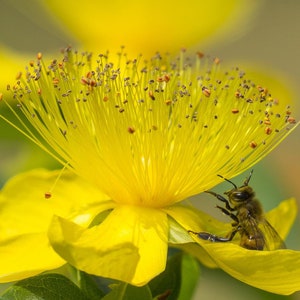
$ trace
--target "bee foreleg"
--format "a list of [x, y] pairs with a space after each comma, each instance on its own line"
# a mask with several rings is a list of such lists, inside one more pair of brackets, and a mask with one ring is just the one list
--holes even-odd
[[223, 197], [223, 196], [212, 191], [204, 191], [207, 193], [211, 194], [216, 197], [216, 198], [222, 202], [224, 202], [227, 210], [232, 211], [236, 210], [235, 209], [231, 207], [227, 199]]
[[222, 207], [218, 206], [215, 207], [219, 209], [223, 212], [223, 213], [227, 215], [231, 218], [236, 222], [239, 223], [239, 221], [236, 215], [230, 212], [226, 209]]

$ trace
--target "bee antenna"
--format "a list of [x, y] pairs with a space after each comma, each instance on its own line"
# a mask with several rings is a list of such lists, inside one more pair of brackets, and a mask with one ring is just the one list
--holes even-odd
[[237, 189], [239, 188], [235, 185], [237, 184], [235, 184], [231, 181], [225, 178], [221, 175], [216, 175], [218, 176], [225, 180], [226, 181], [230, 183], [234, 186], [235, 189]]
[[247, 177], [244, 183], [244, 186], [248, 186], [248, 184], [251, 178], [253, 173], [253, 168], [250, 172], [249, 177]]

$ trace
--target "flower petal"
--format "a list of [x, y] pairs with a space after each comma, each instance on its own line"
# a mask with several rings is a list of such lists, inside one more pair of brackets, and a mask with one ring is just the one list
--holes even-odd
[[192, 207], [178, 205], [174, 205], [163, 210], [169, 215], [179, 223], [182, 227], [186, 229], [186, 231], [191, 230], [197, 232], [201, 231], [216, 232], [230, 230], [231, 226], [231, 223], [225, 223], [221, 222], [209, 215]]
[[167, 217], [165, 213], [161, 211], [149, 208], [133, 206], [117, 206], [100, 225], [85, 229], [65, 219], [58, 217], [54, 218], [49, 230], [49, 238], [54, 249], [66, 260], [77, 268], [91, 274], [121, 280], [141, 287], [154, 277], [163, 271], [165, 267], [167, 254], [167, 240], [168, 228]]
[[[216, 263], [213, 260], [205, 251], [201, 246], [188, 242], [198, 237], [190, 234], [190, 240], [186, 239], [186, 235], [188, 235], [188, 230], [197, 231], [195, 232], [204, 231], [214, 232], [217, 230], [219, 231], [221, 227], [224, 231], [224, 226], [230, 230], [230, 224], [225, 224], [214, 219], [210, 216], [201, 211], [196, 210], [194, 207], [190, 207], [178, 205], [176, 206], [172, 206], [163, 210], [170, 216], [182, 227], [183, 232], [179, 232], [178, 226], [176, 229], [176, 237], [180, 237], [181, 240], [177, 239], [177, 240], [172, 239], [171, 242], [175, 247], [180, 249], [195, 256], [201, 263], [208, 267], [215, 268], [217, 267]], [[170, 231], [173, 238], [174, 236], [172, 225], [173, 222], [170, 222]]]
[[113, 204], [107, 201], [107, 197], [94, 187], [88, 184], [77, 176], [66, 171], [59, 179], [52, 193], [51, 198], [45, 200], [45, 193], [48, 192], [58, 178], [60, 171], [33, 170], [13, 177], [4, 187], [1, 192], [0, 197], [1, 208], [0, 215], [0, 231], [1, 233], [0, 240], [27, 233], [40, 232], [46, 232], [51, 221], [53, 214], [70, 217], [74, 216], [82, 224], [86, 224], [94, 218], [95, 214], [101, 211], [99, 207], [101, 204], [106, 203], [105, 207], [113, 207]]
[[0, 254], [1, 258], [0, 273], [0, 281], [4, 282], [17, 280], [31, 276], [46, 270], [50, 270], [59, 266], [65, 263], [53, 250], [48, 240], [47, 233], [48, 228], [54, 213], [72, 218], [77, 222], [83, 225], [89, 224], [96, 214], [104, 210], [113, 207], [112, 203], [106, 200], [101, 202], [105, 197], [102, 193], [73, 174], [66, 172], [60, 177], [50, 198], [46, 200], [44, 195], [58, 178], [60, 172], [56, 171], [35, 170], [13, 177], [3, 188], [0, 195]]
[[260, 251], [248, 250], [231, 243], [212, 243], [206, 242], [203, 246], [209, 255], [214, 259], [218, 266], [231, 275], [241, 281], [258, 288], [274, 293], [288, 295], [300, 290], [300, 252], [291, 250]]
[[26, 234], [14, 238], [8, 241], [4, 241], [0, 242], [0, 255], [1, 259], [0, 270], [0, 282], [2, 283], [20, 280], [40, 273], [52, 269], [56, 269], [66, 262], [58, 256], [53, 250], [46, 235], [42, 233], [37, 233], [35, 234]]
[[190, 254], [197, 258], [202, 264], [209, 268], [218, 268], [218, 266], [215, 262], [205, 250], [197, 244], [193, 243], [187, 243], [183, 244], [177, 244], [173, 245], [174, 247], [182, 250], [185, 252]]
[[266, 213], [266, 218], [272, 225], [276, 230], [282, 239], [286, 238], [296, 218], [298, 210], [297, 207], [297, 202], [295, 198], [291, 198], [281, 202], [277, 207]]

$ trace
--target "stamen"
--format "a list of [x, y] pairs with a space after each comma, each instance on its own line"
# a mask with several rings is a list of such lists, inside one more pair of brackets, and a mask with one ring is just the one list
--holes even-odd
[[[61, 59], [55, 59], [46, 65], [40, 52], [37, 56], [37, 61], [30, 61], [23, 76], [19, 75], [16, 84], [7, 87], [18, 102], [16, 107], [4, 100], [15, 116], [15, 122], [0, 115], [5, 120], [54, 157], [66, 167], [98, 186], [100, 190], [117, 202], [160, 207], [171, 204], [208, 189], [217, 183], [216, 174], [222, 174], [229, 178], [247, 169], [270, 151], [292, 131], [298, 124], [292, 115], [290, 107], [285, 107], [272, 97], [268, 89], [254, 83], [247, 78], [244, 72], [235, 67], [224, 73], [220, 69], [220, 59], [204, 57], [202, 53], [197, 53], [194, 62], [183, 50], [177, 59], [172, 60], [170, 56], [157, 54], [151, 60], [143, 62], [141, 58], [131, 59], [121, 51], [114, 60], [107, 53], [101, 54], [94, 59], [90, 53], [78, 53], [66, 48]], [[50, 197], [55, 184], [44, 196]], [[25, 115], [29, 122], [24, 122], [21, 114]], [[0, 101], [4, 97], [0, 93]]]
[[54, 184], [52, 186], [49, 190], [50, 191], [45, 192], [44, 197], [45, 195], [46, 200], [47, 199], [51, 198], [53, 194], [53, 190], [54, 190], [57, 184], [63, 173], [66, 169], [68, 165], [68, 163], [66, 163], [59, 173], [56, 179], [55, 180]]

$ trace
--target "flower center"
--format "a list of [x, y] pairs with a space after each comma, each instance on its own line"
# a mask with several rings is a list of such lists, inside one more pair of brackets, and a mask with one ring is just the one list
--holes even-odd
[[97, 60], [93, 60], [91, 55], [86, 53], [80, 55], [67, 48], [61, 61], [53, 60], [47, 67], [39, 55], [37, 63], [31, 62], [26, 71], [25, 80], [17, 82], [13, 89], [15, 97], [19, 102], [19, 106], [35, 129], [25, 128], [28, 136], [44, 149], [47, 143], [47, 149], [61, 162], [68, 165], [74, 172], [92, 182], [115, 201], [119, 203], [157, 207], [162, 207], [172, 204], [209, 188], [218, 183], [217, 173], [229, 178], [246, 169], [268, 152], [287, 135], [287, 129], [292, 127], [296, 123], [289, 113], [270, 97], [266, 89], [255, 85], [251, 81], [244, 79], [244, 74], [236, 68], [224, 73], [219, 70], [219, 60], [210, 62], [198, 55], [194, 62], [182, 56], [173, 62], [169, 56], [162, 57], [158, 54], [148, 62], [142, 62], [141, 58], [130, 61], [124, 54], [119, 54], [113, 64], [107, 55], [99, 55]]

